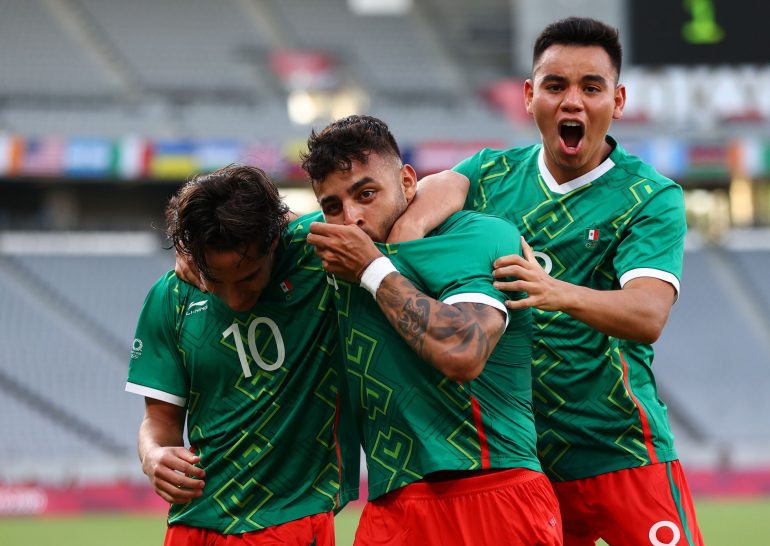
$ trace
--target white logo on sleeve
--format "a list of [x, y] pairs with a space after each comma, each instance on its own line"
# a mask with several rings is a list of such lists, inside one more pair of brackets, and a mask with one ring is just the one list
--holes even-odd
[[131, 359], [138, 359], [142, 354], [143, 346], [143, 342], [140, 338], [135, 338], [132, 344], [131, 355]]
[[192, 314], [207, 310], [208, 306], [208, 300], [200, 300], [202, 301], [192, 302], [189, 304], [185, 315], [188, 316]]
[[[681, 534], [679, 527], [674, 522], [664, 520], [656, 523], [649, 529], [649, 537], [650, 543], [654, 546], [676, 546], [678, 545]], [[672, 537], [669, 542], [662, 542], [658, 537], [658, 531], [663, 528], [667, 528], [671, 531]]]

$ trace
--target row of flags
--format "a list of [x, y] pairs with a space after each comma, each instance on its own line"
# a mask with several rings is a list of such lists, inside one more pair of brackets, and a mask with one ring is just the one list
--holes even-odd
[[[0, 134], [0, 178], [46, 177], [59, 178], [135, 180], [146, 179], [184, 180], [197, 173], [208, 171], [234, 163], [259, 166], [278, 180], [304, 179], [299, 157], [305, 145], [303, 139], [283, 143], [245, 142], [229, 139], [197, 140], [154, 140], [132, 137], [116, 140], [92, 138], [60, 138], [56, 137], [26, 138]], [[627, 150], [653, 165], [663, 174], [680, 181], [691, 179], [729, 180], [733, 176], [760, 178], [770, 176], [770, 142], [756, 139], [741, 139], [730, 141], [700, 142], [661, 138], [621, 142]], [[403, 147], [404, 160], [412, 164], [421, 176], [449, 168], [484, 147], [499, 148], [511, 147], [510, 143], [495, 141], [433, 141]]]

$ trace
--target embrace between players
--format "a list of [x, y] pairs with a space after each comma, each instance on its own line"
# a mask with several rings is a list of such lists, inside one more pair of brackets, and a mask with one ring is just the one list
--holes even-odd
[[150, 289], [139, 320], [126, 390], [145, 396], [146, 408], [138, 439], [141, 464], [158, 494], [171, 504], [165, 544], [334, 545], [333, 515], [358, 494], [360, 448], [366, 455], [369, 496], [356, 533], [355, 545], [593, 545], [600, 537], [611, 545], [702, 545], [692, 503], [650, 367], [653, 349], [678, 293], [686, 225], [681, 188], [624, 150], [607, 133], [612, 120], [621, 118], [626, 90], [619, 82], [621, 54], [617, 31], [593, 19], [569, 18], [548, 26], [535, 42], [532, 79], [525, 83], [525, 103], [541, 134], [543, 144], [506, 150], [484, 149], [447, 171], [417, 180], [385, 123], [369, 116], [350, 116], [310, 135], [303, 165], [322, 210], [292, 220], [273, 183], [257, 167], [233, 166], [193, 178], [170, 202], [167, 211], [168, 232], [179, 255], [178, 269], [188, 284], [169, 271]]

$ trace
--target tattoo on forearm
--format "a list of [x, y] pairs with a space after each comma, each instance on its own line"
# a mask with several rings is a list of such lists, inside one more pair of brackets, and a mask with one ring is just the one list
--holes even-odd
[[485, 362], [503, 331], [504, 327], [500, 320], [500, 312], [486, 305], [477, 303], [462, 303], [455, 305], [446, 305], [431, 298], [419, 291], [403, 276], [398, 275], [392, 282], [383, 282], [376, 298], [387, 318], [413, 350], [425, 360], [441, 368], [438, 362], [444, 354], [472, 354], [474, 359], [480, 363]]

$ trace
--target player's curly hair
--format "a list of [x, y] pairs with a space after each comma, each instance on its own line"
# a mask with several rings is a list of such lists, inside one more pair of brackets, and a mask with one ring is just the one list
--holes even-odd
[[165, 211], [167, 234], [175, 249], [180, 253], [191, 257], [196, 266], [205, 277], [211, 276], [205, 257], [206, 250], [237, 251], [245, 255], [251, 245], [255, 242], [261, 255], [267, 254], [273, 242], [287, 227], [288, 206], [282, 201], [277, 188], [264, 171], [256, 167], [237, 165], [231, 165], [209, 173], [195, 176], [171, 198]]
[[619, 77], [622, 61], [622, 47], [620, 43], [618, 30], [596, 19], [580, 17], [569, 17], [552, 23], [546, 27], [536, 39], [533, 50], [533, 67], [537, 63], [544, 51], [554, 45], [599, 46], [606, 51]]
[[333, 122], [320, 132], [312, 131], [307, 143], [308, 152], [301, 154], [302, 166], [312, 183], [321, 182], [331, 173], [338, 170], [345, 171], [350, 170], [353, 162], [367, 163], [369, 154], [374, 153], [384, 156], [391, 156], [401, 161], [401, 154], [397, 143], [385, 122], [375, 117], [363, 115], [352, 115]]

